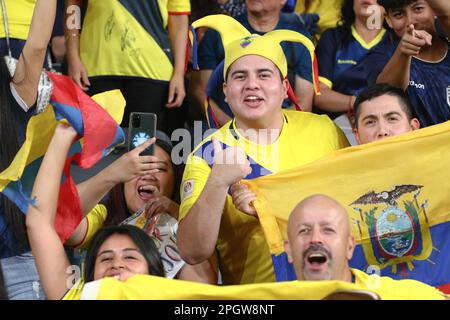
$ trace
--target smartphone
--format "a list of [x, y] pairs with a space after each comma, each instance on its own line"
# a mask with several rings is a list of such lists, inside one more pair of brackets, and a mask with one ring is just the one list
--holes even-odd
[[[149, 113], [134, 112], [130, 114], [128, 132], [128, 151], [132, 150], [146, 141], [156, 136], [157, 114]], [[144, 150], [140, 155], [154, 155], [154, 144]]]

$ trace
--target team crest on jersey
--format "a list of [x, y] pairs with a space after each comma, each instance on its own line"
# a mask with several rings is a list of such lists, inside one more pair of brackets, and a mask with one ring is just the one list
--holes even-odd
[[401, 267], [401, 276], [406, 276], [406, 268], [411, 271], [414, 267], [413, 260], [428, 260], [433, 249], [428, 217], [426, 211], [428, 200], [421, 201], [419, 197], [423, 185], [398, 185], [387, 191], [378, 192], [372, 191], [364, 194], [349, 205], [358, 213], [356, 218], [352, 219], [358, 230], [365, 257], [368, 265], [378, 265], [381, 270], [391, 265], [392, 273], [397, 273], [398, 267]]
[[256, 37], [255, 35], [249, 35], [251, 36], [247, 36], [241, 39], [240, 45], [242, 48], [246, 48], [249, 44], [251, 44]]

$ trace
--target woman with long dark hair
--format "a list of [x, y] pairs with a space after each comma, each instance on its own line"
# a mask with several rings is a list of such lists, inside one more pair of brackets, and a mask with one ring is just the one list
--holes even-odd
[[[31, 25], [29, 31], [28, 39], [16, 64], [9, 58], [7, 67], [5, 57], [0, 57], [0, 173], [8, 167], [19, 149], [20, 145], [24, 142], [26, 125], [31, 116], [35, 114], [42, 105], [36, 105], [38, 94], [38, 88], [47, 47], [52, 31], [56, 9], [56, 0], [37, 0]], [[45, 297], [39, 285], [39, 280], [30, 251], [25, 226], [25, 217], [19, 209], [2, 194], [0, 194], [0, 263], [2, 267], [6, 291], [9, 299], [37, 299]]]
[[[31, 248], [36, 261], [36, 265], [45, 293], [49, 299], [61, 299], [72, 286], [67, 272], [71, 266], [63, 246], [55, 229], [55, 222], [56, 210], [61, 178], [65, 160], [70, 147], [77, 135], [76, 131], [71, 127], [59, 123], [56, 129], [40, 168], [33, 187], [32, 195], [38, 202], [34, 205], [30, 205], [26, 219], [27, 230]], [[152, 240], [141, 229], [131, 226], [121, 226], [101, 229], [94, 238], [86, 259], [84, 275], [84, 281], [91, 281], [107, 277], [113, 277], [123, 281], [136, 274], [148, 274], [164, 276], [162, 262], [156, 247]]]
[[341, 11], [341, 19], [337, 27], [324, 32], [316, 48], [321, 86], [321, 96], [315, 96], [314, 103], [315, 107], [325, 111], [333, 118], [347, 111], [351, 110], [357, 95], [368, 86], [367, 76], [363, 67], [363, 61], [370, 50], [387, 41], [386, 31], [383, 27], [383, 8], [377, 4], [377, 0], [344, 0]]
[[[145, 214], [150, 224], [155, 225], [173, 232], [169, 246], [176, 251], [176, 232], [179, 209], [179, 191], [182, 172], [182, 166], [174, 164], [171, 159], [172, 147], [170, 143], [163, 139], [155, 139], [154, 156], [139, 157], [139, 154], [152, 140], [134, 150], [127, 152], [97, 175], [85, 182], [89, 187], [77, 185], [79, 192], [83, 195], [88, 192], [100, 194], [97, 190], [107, 191], [101, 186], [106, 186], [106, 180], [114, 181], [115, 185], [108, 193], [107, 199], [104, 203], [97, 204], [100, 198], [90, 200], [91, 206], [87, 206], [88, 202], [84, 196], [82, 205], [83, 211], [86, 216], [65, 244], [74, 247], [86, 250], [92, 246], [92, 239], [100, 228], [119, 225], [141, 210], [145, 210]], [[212, 269], [208, 261], [195, 266], [178, 264], [178, 256], [174, 251], [175, 257], [174, 261], [166, 260], [168, 266], [166, 271], [173, 277], [177, 272], [177, 277], [186, 280], [215, 283], [217, 275]], [[131, 167], [136, 157], [148, 163], [148, 170], [143, 174], [126, 176], [123, 172]], [[176, 271], [181, 267], [180, 272]]]

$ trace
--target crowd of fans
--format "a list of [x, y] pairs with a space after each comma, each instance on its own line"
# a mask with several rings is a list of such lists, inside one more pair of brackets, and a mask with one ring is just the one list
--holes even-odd
[[[127, 103], [121, 126], [126, 130], [131, 112], [150, 112], [158, 115], [158, 135], [132, 151], [120, 150], [109, 157], [118, 158], [98, 173], [76, 184], [84, 219], [66, 242], [62, 244], [55, 229], [55, 214], [62, 171], [69, 148], [78, 135], [70, 126], [59, 124], [44, 158], [31, 195], [39, 202], [30, 206], [26, 216], [1, 193], [0, 198], [0, 299], [61, 299], [72, 289], [82, 288], [83, 283], [112, 276], [123, 281], [134, 274], [168, 275], [177, 261], [183, 261], [174, 277], [186, 280], [224, 285], [269, 282], [276, 280], [269, 251], [253, 203], [257, 195], [239, 182], [307, 164], [353, 143], [364, 144], [450, 120], [450, 6], [448, 0], [297, 0], [205, 0], [125, 1], [93, 0], [4, 0], [0, 20], [0, 47], [4, 59], [0, 59], [0, 172], [7, 168], [24, 141], [26, 126], [30, 118], [44, 110], [51, 87], [42, 68], [67, 75], [89, 96], [119, 88]], [[354, 282], [364, 276], [347, 266], [354, 248], [344, 210], [335, 200], [320, 195], [304, 200], [293, 212], [289, 225], [288, 253], [299, 280], [338, 280]], [[190, 154], [184, 168], [171, 158], [173, 146], [172, 133], [181, 128], [193, 133], [196, 121], [202, 123], [203, 133], [208, 127], [210, 116], [216, 120], [217, 131], [201, 139]], [[179, 258], [164, 257], [156, 244], [165, 242], [159, 233], [124, 224], [140, 214], [173, 233]], [[68, 287], [66, 269], [73, 264], [83, 268], [82, 279]], [[298, 226], [304, 224], [311, 249], [297, 243]], [[195, 34], [195, 50], [187, 50], [189, 29]], [[154, 156], [141, 156], [140, 152], [155, 143]], [[314, 231], [317, 225], [337, 222], [327, 230]], [[255, 137], [249, 131], [272, 131]], [[332, 255], [334, 259], [333, 270], [326, 267]], [[336, 239], [328, 238], [330, 231], [340, 236]], [[259, 49], [245, 54], [247, 46]], [[314, 257], [302, 264], [305, 254]], [[333, 214], [340, 218], [327, 222]], [[311, 211], [324, 213], [313, 217]], [[226, 159], [239, 160], [229, 164]], [[346, 124], [336, 121], [340, 117]]]

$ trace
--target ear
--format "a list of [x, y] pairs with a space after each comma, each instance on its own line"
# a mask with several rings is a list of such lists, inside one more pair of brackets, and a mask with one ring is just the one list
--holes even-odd
[[362, 144], [360, 138], [358, 130], [355, 125], [352, 129], [352, 130], [359, 145], [361, 145]]
[[350, 234], [348, 241], [348, 245], [346, 255], [347, 260], [350, 260], [352, 258], [355, 247], [355, 238], [351, 235]]
[[284, 99], [287, 99], [288, 97], [288, 90], [290, 86], [289, 81], [286, 76], [282, 81], [284, 93]]
[[385, 14], [385, 19], [388, 25], [392, 30], [393, 28], [391, 18], [390, 19], [389, 15], [387, 11]]
[[410, 120], [410, 125], [412, 130], [416, 130], [420, 128], [420, 123], [418, 119], [416, 118], [414, 118]]
[[288, 262], [292, 264], [293, 263], [293, 259], [291, 254], [291, 250], [289, 242], [289, 240], [285, 240], [284, 243], [284, 247], [286, 252], [288, 256]]
[[223, 92], [225, 96], [224, 101], [228, 103], [227, 98], [227, 84], [225, 81], [223, 84]]

